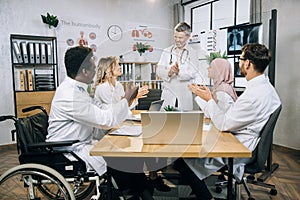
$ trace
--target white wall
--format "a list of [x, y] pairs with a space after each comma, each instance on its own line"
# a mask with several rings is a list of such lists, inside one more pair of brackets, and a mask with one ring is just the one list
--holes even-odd
[[[10, 34], [16, 34], [35, 35], [63, 37], [61, 23], [55, 31], [49, 29], [46, 25], [42, 23], [40, 15], [48, 13], [57, 15], [59, 19], [73, 20], [78, 22], [99, 24], [101, 26], [100, 31], [101, 42], [97, 51], [97, 56], [100, 57], [110, 55], [115, 55], [117, 56], [126, 52], [125, 60], [131, 60], [135, 58], [136, 52], [132, 52], [132, 40], [128, 36], [130, 32], [126, 30], [127, 23], [138, 23], [156, 27], [156, 35], [154, 43], [154, 51], [149, 56], [149, 61], [158, 61], [161, 49], [171, 45], [174, 24], [173, 19], [173, 6], [178, 0], [116, 0], [53, 0], [49, 1], [45, 0], [0, 0], [0, 22], [1, 26], [0, 33], [0, 79], [2, 86], [0, 102], [0, 115], [10, 114], [14, 114], [13, 88], [10, 55], [10, 42], [9, 40]], [[112, 24], [117, 24], [122, 27], [125, 33], [121, 41], [117, 42], [111, 42], [106, 35], [107, 28]], [[12, 143], [10, 134], [10, 130], [13, 129], [13, 122], [0, 122], [0, 145]], [[64, 77], [64, 70], [63, 59], [64, 53], [67, 47], [62, 41], [58, 40], [58, 58], [60, 74], [60, 78]]]
[[262, 0], [262, 11], [267, 12], [273, 9], [277, 9], [277, 36], [276, 69], [275, 86], [281, 99], [283, 107], [278, 121], [274, 138], [274, 143], [277, 144], [297, 149], [300, 149], [300, 105], [299, 101], [300, 97], [299, 62], [300, 36], [300, 28], [299, 23], [300, 15], [299, 11], [300, 5], [300, 0]]

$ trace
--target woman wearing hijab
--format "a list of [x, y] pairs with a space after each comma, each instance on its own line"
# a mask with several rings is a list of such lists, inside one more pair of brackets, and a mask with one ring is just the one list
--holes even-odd
[[[205, 183], [197, 180], [199, 179], [202, 180], [209, 176], [213, 173], [217, 171], [226, 165], [228, 159], [220, 158], [206, 158], [192, 159], [186, 158], [184, 159], [179, 159], [175, 161], [175, 166], [178, 171], [185, 176], [190, 185], [194, 192], [197, 197], [201, 196], [202, 198], [209, 199], [213, 199], [209, 191], [206, 191], [208, 188], [200, 185]], [[226, 59], [221, 58], [217, 58], [213, 60], [208, 68], [208, 77], [213, 80], [212, 97], [220, 108], [225, 111], [236, 101], [237, 97], [236, 93], [232, 85], [233, 79], [233, 75], [231, 65]], [[195, 100], [201, 109], [208, 118], [210, 116], [206, 110], [207, 102], [200, 98], [197, 94], [200, 88], [206, 86], [199, 86], [195, 84], [188, 85], [190, 90], [197, 95]], [[239, 173], [239, 164], [235, 162], [234, 169], [234, 173]], [[208, 196], [203, 195], [208, 193]]]
[[[213, 98], [221, 109], [226, 111], [236, 100], [237, 99], [237, 95], [232, 85], [233, 81], [233, 76], [231, 64], [225, 59], [221, 58], [217, 58], [213, 60], [208, 68], [208, 77], [212, 79], [213, 82], [212, 95]], [[206, 101], [205, 101], [198, 96], [197, 93], [202, 86], [199, 86], [195, 84], [191, 84], [189, 87], [191, 91], [197, 95], [195, 99], [195, 100], [201, 109], [205, 114], [205, 116], [209, 117], [209, 115], [206, 111]]]

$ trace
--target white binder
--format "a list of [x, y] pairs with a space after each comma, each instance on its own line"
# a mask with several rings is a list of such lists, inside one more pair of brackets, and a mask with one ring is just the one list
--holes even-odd
[[20, 49], [18, 44], [17, 41], [13, 41], [13, 48], [14, 54], [16, 58], [18, 63], [23, 63], [23, 61]]

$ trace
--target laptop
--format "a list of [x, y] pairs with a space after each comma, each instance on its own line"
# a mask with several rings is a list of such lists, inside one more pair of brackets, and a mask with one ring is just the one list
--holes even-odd
[[[148, 110], [149, 111], [160, 111], [161, 108], [164, 101], [165, 100], [155, 100], [157, 101], [152, 101]], [[129, 117], [128, 120], [137, 121], [141, 121], [141, 115], [139, 114], [135, 114], [137, 115], [133, 115], [130, 119]]]
[[185, 112], [177, 111], [173, 112], [153, 111], [146, 112], [142, 112], [141, 115], [142, 132], [143, 144], [182, 144], [186, 145], [195, 144], [199, 145], [202, 144], [203, 120], [204, 114], [200, 111], [189, 111]]
[[161, 108], [164, 101], [165, 100], [159, 100], [155, 101], [152, 101], [149, 108], [149, 111], [160, 111]]

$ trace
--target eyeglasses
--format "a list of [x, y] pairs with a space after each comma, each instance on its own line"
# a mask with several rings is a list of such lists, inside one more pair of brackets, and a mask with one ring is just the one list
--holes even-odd
[[239, 57], [239, 60], [244, 60], [242, 61], [247, 60], [249, 59], [245, 58]]

